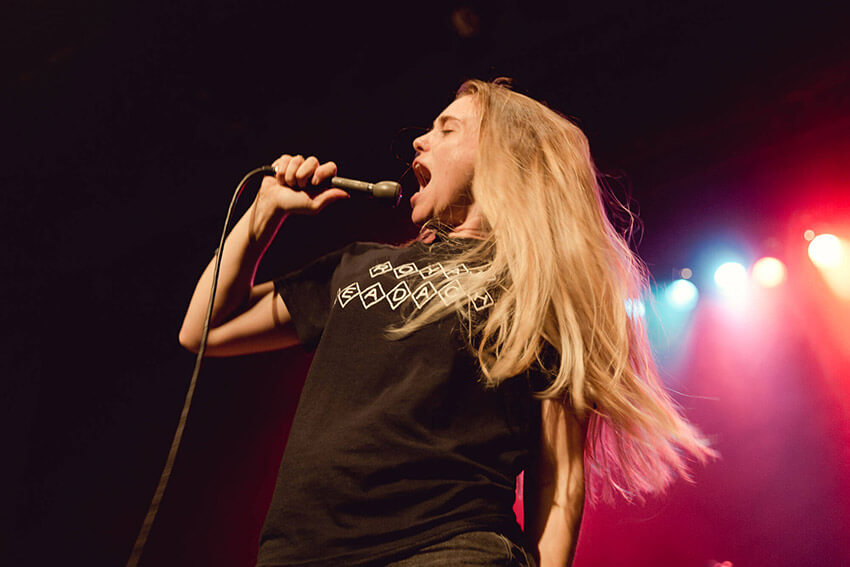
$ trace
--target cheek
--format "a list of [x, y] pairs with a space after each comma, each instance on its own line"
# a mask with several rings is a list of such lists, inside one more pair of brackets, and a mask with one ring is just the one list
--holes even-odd
[[466, 156], [458, 162], [455, 172], [455, 180], [461, 189], [466, 190], [471, 189], [472, 182], [474, 175], [474, 159], [469, 156]]

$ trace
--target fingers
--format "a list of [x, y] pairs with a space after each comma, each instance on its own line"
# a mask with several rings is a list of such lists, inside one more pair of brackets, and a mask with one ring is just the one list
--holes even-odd
[[296, 176], [297, 170], [304, 162], [304, 158], [300, 155], [296, 155], [290, 159], [283, 173], [283, 184], [293, 189], [298, 188], [298, 182]]
[[[320, 163], [314, 155], [305, 158], [301, 155], [284, 154], [271, 163], [276, 172], [274, 177], [266, 177], [258, 195], [259, 200], [264, 194], [266, 203], [274, 203], [273, 207], [288, 213], [311, 215], [319, 212], [332, 202], [349, 198], [349, 194], [340, 189], [335, 188], [318, 191], [318, 186], [337, 173], [337, 165], [333, 162]], [[317, 191], [310, 191], [311, 186]]]
[[299, 165], [295, 172], [295, 180], [299, 188], [304, 188], [311, 180], [314, 176], [315, 172], [319, 166], [319, 160], [314, 156], [310, 156]]
[[334, 162], [330, 161], [319, 166], [313, 175], [312, 182], [315, 185], [319, 185], [325, 180], [335, 176], [337, 172], [337, 166]]
[[275, 177], [280, 184], [285, 184], [284, 179], [284, 175], [287, 169], [289, 163], [293, 156], [288, 154], [284, 154], [272, 162], [272, 166], [274, 167], [275, 171]]
[[276, 178], [279, 184], [295, 189], [303, 189], [310, 184], [319, 185], [327, 179], [334, 176], [338, 170], [335, 162], [327, 162], [322, 165], [314, 155], [305, 159], [302, 155], [294, 155], [284, 154], [272, 163], [276, 171]]
[[299, 168], [307, 161], [300, 155], [293, 156], [288, 154], [284, 154], [272, 163], [276, 173], [275, 177], [279, 184], [295, 189], [303, 188], [304, 184], [300, 186], [297, 175]]

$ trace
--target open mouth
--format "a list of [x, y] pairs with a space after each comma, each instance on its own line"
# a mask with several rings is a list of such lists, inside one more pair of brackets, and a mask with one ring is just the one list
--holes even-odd
[[419, 162], [414, 162], [412, 166], [413, 172], [421, 189], [427, 185], [431, 178], [431, 174], [427, 167], [426, 167]]

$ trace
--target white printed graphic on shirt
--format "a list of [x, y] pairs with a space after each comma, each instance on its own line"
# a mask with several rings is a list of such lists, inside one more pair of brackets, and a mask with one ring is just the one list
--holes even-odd
[[418, 271], [423, 279], [427, 279], [434, 276], [437, 273], [442, 271], [445, 276], [445, 272], [443, 271], [442, 264], [438, 263], [434, 263], [427, 266]]
[[414, 273], [418, 272], [417, 266], [412, 262], [396, 267], [393, 271], [397, 279], [409, 276]]
[[[363, 308], [367, 310], [385, 300], [393, 311], [410, 298], [417, 309], [422, 309], [434, 296], [439, 296], [445, 305], [449, 305], [460, 296], [467, 295], [473, 308], [478, 312], [494, 304], [493, 298], [485, 289], [471, 293], [467, 292], [456, 278], [462, 274], [478, 271], [479, 267], [468, 268], [463, 263], [448, 271], [438, 262], [419, 268], [412, 261], [393, 268], [391, 262], [387, 261], [371, 266], [368, 274], [373, 278], [392, 272], [396, 279], [402, 280], [387, 292], [379, 281], [362, 288], [360, 282], [353, 282], [337, 290], [337, 300], [343, 309], [355, 298], [359, 297]], [[426, 281], [417, 286], [411, 292], [409, 276], [417, 273]], [[438, 288], [432, 280], [440, 277], [449, 281]]]
[[347, 286], [338, 290], [337, 295], [340, 305], [344, 308], [349, 301], [356, 297], [360, 294], [360, 288], [359, 283], [353, 282]]
[[362, 302], [365, 309], [369, 309], [369, 308], [383, 299], [386, 296], [380, 283], [375, 283], [361, 291], [360, 296]]
[[452, 280], [441, 288], [438, 293], [440, 297], [447, 306], [450, 305], [453, 300], [464, 293], [460, 283], [456, 280]]
[[479, 312], [484, 309], [492, 305], [494, 301], [490, 294], [485, 290], [483, 290], [470, 295], [471, 303], [474, 308]]
[[388, 261], [371, 267], [369, 271], [371, 277], [375, 277], [382, 274], [392, 270], [392, 264]]
[[387, 295], [387, 300], [391, 308], [394, 310], [411, 294], [409, 286], [406, 282], [403, 281], [398, 283], [395, 287], [390, 290]]
[[412, 293], [412, 298], [418, 308], [421, 309], [436, 293], [436, 289], [432, 282], [429, 281], [422, 284]]
[[464, 264], [459, 264], [456, 268], [446, 271], [444, 268], [443, 272], [447, 278], [455, 277], [463, 273], [468, 273], [469, 271]]

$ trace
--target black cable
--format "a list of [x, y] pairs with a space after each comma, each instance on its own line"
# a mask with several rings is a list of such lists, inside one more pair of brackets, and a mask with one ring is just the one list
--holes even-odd
[[237, 201], [249, 179], [258, 173], [274, 173], [274, 169], [270, 166], [263, 166], [253, 170], [246, 174], [237, 186], [228, 208], [218, 247], [215, 253], [213, 280], [201, 340], [194, 367], [184, 404], [167, 459], [154, 494], [127, 563], [125, 567], [133, 567], [137, 566], [150, 532], [171, 474], [186, 423], [189, 410], [200, 371], [206, 347], [221, 261], [221, 256], [233, 209]]

